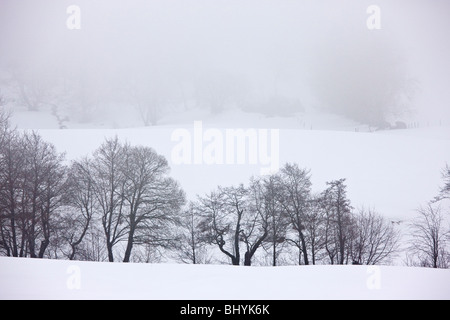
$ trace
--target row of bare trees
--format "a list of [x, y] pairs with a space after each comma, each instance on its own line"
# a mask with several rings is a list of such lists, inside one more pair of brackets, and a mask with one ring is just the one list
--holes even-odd
[[[371, 209], [354, 209], [347, 195], [345, 179], [329, 181], [321, 193], [312, 193], [309, 170], [300, 168], [297, 164], [287, 164], [276, 174], [252, 178], [246, 186], [220, 187], [185, 204], [185, 194], [176, 181], [169, 176], [169, 168], [167, 160], [150, 148], [122, 143], [118, 138], [108, 139], [90, 155], [67, 164], [62, 154], [35, 132], [20, 132], [10, 127], [8, 114], [0, 111], [0, 254], [18, 257], [42, 257], [103, 261], [156, 261], [158, 256], [171, 256], [185, 263], [205, 263], [220, 256], [233, 265], [271, 264], [275, 266], [285, 262], [280, 259], [289, 252], [294, 254], [296, 264], [385, 264], [391, 262], [399, 252], [400, 233], [395, 224]], [[419, 209], [417, 216], [408, 223], [407, 265], [443, 268], [450, 266], [450, 231], [443, 208], [450, 198], [450, 170], [447, 166], [443, 172], [444, 184], [438, 196], [425, 207]]]
[[177, 182], [168, 176], [169, 170], [167, 160], [148, 147], [134, 146], [120, 142], [117, 138], [106, 140], [92, 155], [65, 165], [64, 155], [57, 152], [54, 146], [46, 142], [36, 132], [22, 133], [9, 127], [7, 114], [0, 114], [0, 253], [8, 256], [40, 258], [46, 257], [88, 260], [104, 260], [106, 256], [109, 261], [115, 261], [118, 254], [125, 263], [133, 259], [133, 249], [140, 246], [167, 247], [176, 239], [172, 226], [176, 221], [180, 208], [184, 205], [185, 197]]
[[207, 251], [215, 248], [220, 252], [234, 265], [244, 264], [250, 266], [258, 251], [269, 253], [272, 266], [277, 265], [281, 253], [289, 246], [297, 251], [297, 264], [376, 264], [389, 262], [398, 251], [399, 233], [391, 223], [373, 210], [362, 209], [355, 213], [346, 194], [345, 178], [327, 183], [327, 188], [321, 194], [312, 194], [311, 189], [310, 175], [308, 170], [299, 168], [297, 164], [286, 164], [279, 173], [264, 177], [252, 178], [248, 186], [241, 185], [237, 187], [220, 187], [190, 203], [183, 215], [184, 236], [182, 246], [178, 253], [181, 260], [188, 263], [203, 263], [208, 256]]

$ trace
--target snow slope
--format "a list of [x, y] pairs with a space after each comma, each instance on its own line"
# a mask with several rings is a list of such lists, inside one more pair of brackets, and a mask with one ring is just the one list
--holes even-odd
[[[360, 132], [288, 129], [279, 129], [279, 165], [289, 162], [296, 162], [302, 167], [311, 169], [313, 190], [319, 192], [326, 188], [325, 182], [335, 179], [347, 178], [348, 194], [353, 206], [357, 208], [361, 206], [372, 207], [389, 218], [400, 220], [408, 220], [419, 206], [424, 204], [436, 196], [442, 183], [441, 171], [450, 160], [450, 127], [396, 130], [380, 132]], [[174, 164], [170, 155], [177, 142], [170, 140], [173, 131], [181, 127], [193, 133], [193, 123], [184, 125], [126, 129], [39, 130], [44, 139], [55, 144], [58, 150], [66, 153], [66, 159], [73, 160], [89, 154], [101, 145], [105, 138], [117, 136], [124, 141], [151, 147], [168, 159], [172, 177], [178, 180], [187, 194], [188, 199], [194, 199], [197, 194], [205, 194], [220, 185], [229, 186], [248, 182], [251, 175], [260, 175], [261, 164], [243, 164]], [[209, 125], [205, 122], [202, 129], [215, 128], [223, 133], [226, 129]]]
[[0, 299], [144, 299], [197, 300], [265, 300], [316, 299], [450, 299], [450, 270], [406, 267], [337, 266], [245, 267], [210, 265], [142, 264], [130, 264], [29, 259], [0, 257]]

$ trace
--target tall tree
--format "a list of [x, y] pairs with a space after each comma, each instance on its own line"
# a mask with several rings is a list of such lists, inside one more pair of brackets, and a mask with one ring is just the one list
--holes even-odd
[[327, 182], [328, 188], [323, 193], [323, 204], [326, 215], [326, 241], [325, 248], [329, 257], [331, 264], [341, 264], [348, 263], [349, 250], [348, 249], [351, 232], [350, 232], [352, 223], [351, 214], [351, 209], [350, 200], [347, 198], [346, 191], [345, 179], [340, 179]]
[[127, 227], [125, 221], [124, 198], [124, 180], [123, 173], [124, 161], [126, 157], [126, 149], [130, 147], [127, 145], [122, 145], [117, 137], [113, 139], [107, 139], [94, 153], [94, 162], [92, 167], [93, 171], [93, 178], [95, 182], [94, 191], [101, 218], [101, 222], [105, 236], [108, 255], [108, 261], [114, 262], [114, 253], [113, 249], [116, 244], [123, 239], [127, 232]]
[[[45, 143], [37, 133], [33, 132], [29, 134], [24, 134], [23, 141], [26, 161], [25, 168], [25, 193], [27, 208], [24, 208], [28, 214], [29, 218], [27, 231], [30, 256], [42, 258], [50, 242], [50, 238], [52, 231], [52, 224], [53, 216], [61, 205], [62, 191], [62, 185], [64, 181], [65, 174], [65, 170], [62, 164], [65, 155], [57, 153], [54, 146], [46, 142]], [[40, 238], [39, 251], [36, 243]]]
[[64, 186], [64, 194], [63, 203], [66, 209], [62, 218], [62, 222], [64, 230], [63, 237], [70, 247], [70, 251], [66, 253], [66, 257], [72, 260], [76, 257], [78, 248], [87, 234], [93, 219], [95, 210], [94, 179], [92, 175], [93, 168], [92, 167], [93, 163], [90, 159], [85, 158], [81, 160], [73, 162], [71, 166], [68, 170], [68, 178]]
[[136, 147], [128, 147], [125, 156], [125, 164], [123, 170], [124, 186], [123, 195], [124, 201], [123, 205], [127, 207], [126, 222], [128, 226], [127, 234], [127, 243], [123, 261], [129, 262], [133, 246], [136, 242], [141, 243], [153, 244], [166, 242], [166, 244], [171, 240], [164, 236], [163, 231], [167, 231], [179, 213], [181, 207], [185, 201], [184, 193], [179, 186], [177, 182], [168, 176], [169, 168], [167, 161], [163, 156], [159, 155], [151, 148], [138, 146]]
[[271, 251], [271, 263], [273, 267], [277, 265], [279, 256], [281, 252], [281, 249], [286, 240], [286, 234], [289, 223], [289, 219], [280, 202], [281, 183], [279, 175], [271, 175], [264, 178], [263, 182], [264, 190], [264, 201], [263, 203], [264, 209], [268, 218], [268, 234], [265, 243], [267, 249]]
[[307, 245], [305, 236], [306, 222], [309, 209], [310, 199], [310, 193], [311, 185], [309, 171], [305, 169], [300, 169], [297, 164], [291, 164], [287, 163], [280, 171], [281, 187], [280, 202], [283, 209], [289, 218], [293, 230], [295, 235], [295, 239], [289, 239], [289, 242], [294, 244], [299, 249], [299, 264], [301, 264], [301, 257], [303, 253], [303, 264], [308, 265], [309, 263]]

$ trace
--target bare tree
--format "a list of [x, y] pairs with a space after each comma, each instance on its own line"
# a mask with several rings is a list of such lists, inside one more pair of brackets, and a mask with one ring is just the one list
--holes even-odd
[[281, 188], [280, 203], [284, 211], [289, 218], [291, 226], [294, 232], [294, 239], [288, 238], [290, 243], [294, 244], [299, 249], [299, 264], [302, 264], [302, 253], [303, 255], [303, 264], [308, 265], [309, 263], [307, 245], [304, 232], [306, 227], [306, 221], [309, 208], [311, 181], [310, 180], [309, 171], [305, 169], [301, 169], [295, 164], [291, 164], [287, 163], [281, 170], [280, 175]]
[[246, 245], [246, 251], [244, 257], [244, 265], [249, 267], [252, 263], [252, 259], [257, 251], [263, 244], [269, 234], [269, 211], [265, 209], [265, 197], [264, 182], [260, 179], [251, 179], [250, 186], [248, 189], [248, 207], [247, 212], [243, 219], [241, 233], [241, 241]]
[[328, 188], [322, 193], [324, 209], [326, 213], [326, 231], [325, 248], [329, 257], [331, 264], [344, 264], [348, 263], [349, 250], [348, 250], [351, 237], [350, 231], [352, 226], [351, 211], [350, 201], [346, 195], [346, 190], [345, 179], [341, 179], [327, 182]]
[[353, 217], [354, 221], [352, 233], [351, 255], [353, 264], [362, 264], [371, 265], [389, 262], [398, 252], [400, 236], [399, 231], [395, 229], [393, 224], [382, 216], [378, 214], [373, 210], [366, 210], [363, 208]]
[[435, 199], [435, 201], [439, 201], [445, 199], [450, 199], [450, 166], [447, 164], [445, 168], [442, 171], [442, 177], [444, 181], [444, 185], [442, 186], [439, 194]]
[[65, 170], [62, 164], [64, 155], [57, 153], [54, 146], [43, 141], [36, 132], [20, 134], [16, 131], [4, 131], [8, 133], [3, 138], [0, 154], [0, 222], [1, 245], [8, 255], [25, 257], [42, 258], [45, 254], [55, 230], [55, 225], [61, 204], [62, 188]]
[[[53, 216], [61, 205], [62, 189], [62, 184], [64, 181], [65, 171], [62, 163], [64, 155], [57, 153], [54, 146], [43, 141], [37, 133], [24, 134], [23, 141], [25, 152], [26, 165], [25, 168], [25, 187], [27, 208], [26, 208], [29, 218], [28, 231], [28, 241], [30, 256], [42, 258], [50, 242], [50, 238], [52, 231], [52, 222]], [[40, 239], [39, 250], [37, 253], [37, 240]]]
[[445, 220], [439, 205], [428, 204], [426, 208], [422, 207], [418, 209], [418, 215], [410, 225], [410, 232], [411, 238], [408, 252], [409, 251], [414, 259], [420, 266], [436, 268], [449, 268], [449, 250], [448, 243], [449, 231], [445, 229], [444, 222]]
[[0, 139], [0, 232], [1, 236], [0, 243], [0, 249], [4, 250], [6, 256], [19, 256], [20, 244], [19, 242], [21, 237], [25, 237], [25, 234], [21, 233], [19, 224], [21, 217], [21, 210], [18, 202], [21, 194], [23, 193], [19, 186], [23, 185], [23, 171], [25, 164], [24, 150], [21, 143], [21, 138], [18, 132], [9, 128], [8, 116], [4, 113], [0, 111], [0, 128], [1, 132]]
[[227, 188], [219, 187], [218, 190], [207, 195], [199, 198], [200, 206], [203, 218], [200, 224], [200, 228], [207, 243], [217, 245], [220, 251], [230, 259], [232, 265], [240, 265], [240, 237], [241, 223], [244, 212], [244, 204], [243, 200], [245, 189], [242, 185], [238, 187], [231, 187]]
[[131, 251], [135, 243], [145, 243], [150, 244], [162, 243], [166, 246], [170, 240], [175, 240], [162, 235], [168, 235], [168, 230], [175, 221], [175, 219], [185, 201], [184, 193], [180, 188], [175, 180], [167, 176], [169, 169], [167, 161], [163, 156], [157, 154], [153, 149], [146, 147], [129, 147], [125, 155], [126, 158], [123, 170], [124, 186], [123, 196], [124, 200], [124, 206], [127, 206], [126, 222], [128, 226], [127, 234], [127, 243], [123, 261], [130, 262]]
[[122, 145], [117, 137], [113, 139], [107, 139], [94, 153], [93, 171], [92, 175], [95, 182], [94, 186], [94, 190], [103, 229], [105, 236], [109, 262], [114, 262], [114, 253], [113, 248], [127, 233], [127, 226], [125, 221], [124, 198], [124, 187], [123, 168], [127, 145]]
[[266, 176], [263, 180], [264, 198], [263, 207], [267, 216], [268, 224], [268, 234], [264, 244], [267, 251], [271, 251], [271, 262], [272, 266], [276, 266], [282, 248], [286, 241], [286, 234], [289, 223], [289, 219], [280, 202], [280, 197], [281, 187], [279, 175]]
[[[323, 207], [322, 202], [322, 197], [319, 195], [312, 195], [309, 200], [307, 206], [308, 207], [307, 212], [304, 217], [304, 229], [303, 233], [305, 238], [306, 246], [309, 251], [310, 258], [310, 262], [315, 266], [316, 262], [322, 260], [326, 243], [326, 224], [327, 220], [326, 212]], [[299, 252], [299, 264], [301, 261], [300, 250]]]
[[217, 191], [199, 199], [199, 211], [201, 212], [202, 218], [198, 226], [202, 232], [204, 241], [211, 244], [217, 245], [220, 251], [228, 257], [233, 265], [239, 265], [241, 262], [241, 243], [244, 243], [244, 266], [251, 266], [252, 260], [258, 249], [262, 247], [269, 234], [269, 212], [266, 207], [267, 201], [267, 196], [265, 188], [265, 182], [261, 179], [252, 179], [250, 187], [246, 188], [242, 184], [237, 187], [231, 187], [225, 188], [219, 187]]
[[193, 264], [206, 263], [206, 257], [207, 253], [205, 240], [203, 241], [200, 229], [201, 217], [199, 208], [197, 203], [190, 202], [185, 210], [182, 211], [178, 222], [178, 237], [177, 235], [178, 244], [176, 248], [176, 258], [184, 263], [191, 263]]
[[64, 230], [63, 238], [66, 240], [70, 247], [70, 251], [65, 255], [71, 260], [75, 259], [78, 248], [87, 234], [92, 221], [95, 210], [94, 179], [92, 176], [92, 161], [86, 158], [79, 161], [74, 161], [68, 171], [68, 176], [64, 188], [64, 195], [63, 202], [66, 209], [62, 217], [62, 221]]

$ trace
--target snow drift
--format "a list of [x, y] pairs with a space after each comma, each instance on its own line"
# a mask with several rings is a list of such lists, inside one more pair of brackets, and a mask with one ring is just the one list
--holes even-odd
[[0, 299], [155, 299], [186, 300], [275, 300], [308, 299], [450, 299], [450, 270], [407, 267], [373, 266], [299, 266], [277, 267], [242, 267], [218, 265], [134, 264], [28, 259], [0, 257]]

